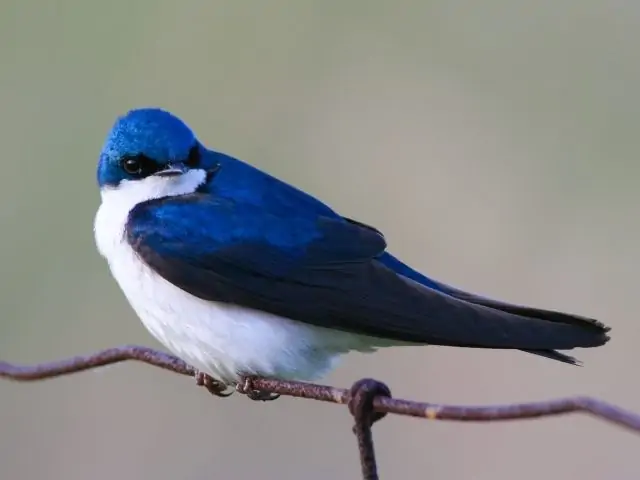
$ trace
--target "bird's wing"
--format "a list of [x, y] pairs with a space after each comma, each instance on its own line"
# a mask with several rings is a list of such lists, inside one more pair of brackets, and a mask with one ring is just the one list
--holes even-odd
[[602, 331], [524, 317], [464, 301], [431, 289], [403, 277], [377, 261], [387, 246], [383, 237], [377, 230], [341, 218], [278, 216], [253, 206], [197, 193], [191, 195], [156, 200], [138, 205], [130, 213], [126, 235], [129, 243], [143, 261], [168, 281], [187, 292], [202, 299], [239, 305], [319, 326], [394, 340], [442, 345], [497, 348], [542, 349], [566, 349], [604, 343]]

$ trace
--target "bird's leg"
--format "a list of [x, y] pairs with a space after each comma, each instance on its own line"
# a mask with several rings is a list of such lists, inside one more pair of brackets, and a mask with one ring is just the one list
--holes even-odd
[[253, 388], [252, 380], [254, 379], [250, 376], [242, 376], [240, 380], [236, 386], [236, 391], [247, 396], [250, 399], [256, 401], [271, 401], [276, 399], [280, 397], [280, 395], [274, 393], [257, 390]]
[[224, 398], [230, 396], [233, 392], [233, 390], [227, 392], [227, 385], [220, 381], [215, 379], [211, 376], [205, 373], [200, 371], [196, 371], [195, 375], [196, 385], [202, 386], [210, 393], [215, 396]]

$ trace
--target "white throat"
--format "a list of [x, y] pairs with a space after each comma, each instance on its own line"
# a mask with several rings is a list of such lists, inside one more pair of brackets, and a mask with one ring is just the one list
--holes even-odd
[[122, 241], [129, 212], [137, 205], [143, 202], [164, 197], [185, 195], [193, 193], [206, 181], [206, 172], [202, 169], [193, 169], [179, 176], [165, 177], [154, 175], [138, 180], [123, 180], [118, 186], [112, 187], [108, 186], [101, 189], [102, 203], [97, 213], [94, 224], [95, 238], [100, 253], [108, 259], [116, 243]]
[[156, 175], [152, 175], [140, 180], [123, 180], [119, 185], [114, 187], [108, 186], [101, 188], [101, 194], [103, 203], [112, 202], [129, 204], [129, 210], [138, 204], [150, 200], [170, 196], [175, 196], [189, 194], [195, 192], [197, 188], [205, 182], [206, 178], [206, 174], [205, 170], [199, 169], [192, 169], [181, 175], [165, 177]]

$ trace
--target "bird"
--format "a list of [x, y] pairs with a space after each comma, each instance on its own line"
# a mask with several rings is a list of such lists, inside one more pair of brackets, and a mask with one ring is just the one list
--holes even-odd
[[377, 228], [344, 216], [320, 200], [242, 160], [204, 146], [183, 119], [160, 107], [135, 108], [116, 118], [98, 157], [97, 178], [101, 200], [94, 222], [95, 241], [121, 291], [148, 331], [165, 347], [196, 370], [196, 380], [218, 396], [228, 396], [224, 389], [235, 388], [257, 400], [274, 398], [252, 390], [242, 379], [260, 377], [309, 382], [326, 376], [348, 352], [372, 352], [385, 347], [434, 346], [517, 350], [580, 366], [578, 359], [557, 351], [603, 346], [609, 339], [609, 328], [597, 320], [573, 314], [509, 303], [463, 291], [417, 271], [390, 253], [384, 236]]

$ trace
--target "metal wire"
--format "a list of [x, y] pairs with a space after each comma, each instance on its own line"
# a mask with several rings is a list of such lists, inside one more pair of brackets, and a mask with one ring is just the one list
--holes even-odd
[[[243, 382], [244, 388], [238, 390], [257, 400], [274, 399], [276, 394], [348, 405], [355, 421], [354, 432], [358, 440], [363, 478], [367, 480], [377, 480], [378, 476], [371, 426], [388, 413], [438, 420], [485, 422], [536, 418], [578, 412], [587, 413], [636, 432], [640, 433], [640, 415], [600, 400], [588, 397], [570, 397], [537, 402], [504, 405], [474, 406], [443, 405], [392, 398], [389, 388], [384, 384], [372, 379], [364, 379], [355, 383], [349, 390], [322, 385], [256, 377], [252, 377]], [[88, 370], [128, 360], [138, 361], [187, 376], [196, 377], [197, 384], [212, 389], [210, 383], [199, 377], [200, 373], [176, 357], [150, 348], [139, 346], [123, 346], [108, 349], [89, 355], [74, 357], [58, 361], [32, 365], [21, 365], [0, 361], [0, 377], [17, 381], [37, 381]]]
[[364, 480], [378, 480], [377, 466], [373, 438], [371, 429], [374, 423], [387, 415], [383, 412], [376, 412], [373, 407], [375, 399], [379, 397], [391, 398], [391, 393], [389, 388], [384, 384], [373, 379], [364, 378], [354, 383], [350, 390], [350, 398], [348, 402], [348, 407], [355, 420], [353, 431], [356, 436], [359, 450], [362, 475]]

